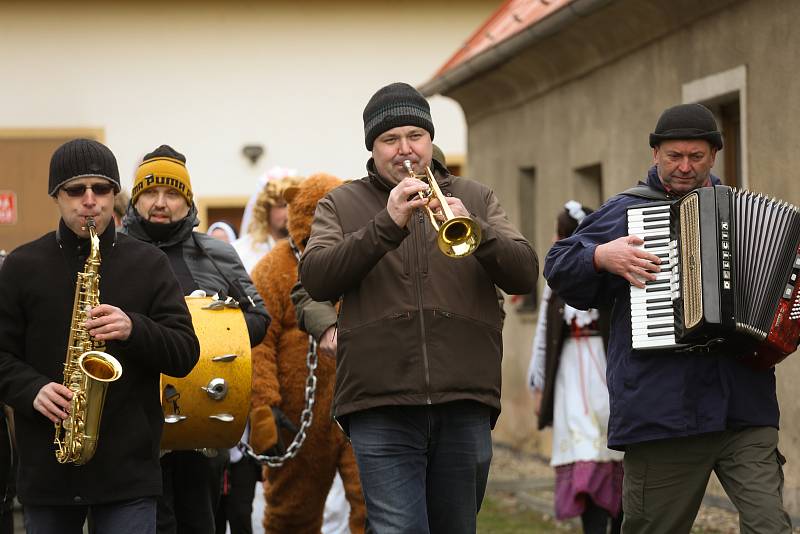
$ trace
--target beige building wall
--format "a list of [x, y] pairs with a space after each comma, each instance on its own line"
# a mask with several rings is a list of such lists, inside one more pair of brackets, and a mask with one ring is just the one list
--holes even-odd
[[[196, 196], [248, 196], [264, 171], [276, 165], [298, 169], [301, 174], [324, 171], [348, 178], [362, 177], [368, 153], [364, 147], [362, 110], [370, 96], [382, 85], [401, 80], [415, 85], [427, 79], [499, 4], [500, 0], [467, 0], [458, 2], [409, 0], [405, 2], [341, 0], [337, 2], [273, 0], [266, 2], [26, 2], [0, 3], [1, 128], [97, 128], [105, 132], [105, 140], [117, 155], [124, 186], [130, 187], [134, 169], [145, 153], [165, 142], [186, 154]], [[459, 105], [439, 96], [431, 100], [437, 141], [448, 156], [464, 155], [465, 125]], [[245, 144], [264, 144], [267, 154], [253, 167], [240, 151]]]
[[[796, 178], [800, 155], [795, 147], [800, 146], [800, 78], [797, 74], [800, 38], [794, 23], [800, 16], [800, 4], [792, 0], [709, 1], [701, 6], [691, 1], [620, 0], [535, 45], [509, 62], [447, 93], [463, 104], [468, 124], [468, 165], [475, 175], [493, 186], [513, 221], [519, 224], [524, 213], [535, 213], [535, 246], [542, 264], [553, 235], [555, 215], [567, 199], [582, 196], [574, 170], [598, 163], [602, 166], [604, 198], [634, 185], [645, 174], [653, 159], [647, 139], [662, 109], [681, 102], [687, 85], [722, 72], [746, 72], [743, 105], [747, 144], [744, 148], [750, 189], [764, 192], [800, 205], [800, 181]], [[526, 389], [525, 376], [535, 324], [534, 315], [510, 313], [506, 323], [502, 414], [495, 435], [498, 440], [549, 455], [549, 436], [536, 433], [532, 403]], [[793, 515], [800, 515], [800, 401], [793, 386], [800, 378], [800, 358], [795, 353], [777, 367], [778, 394], [782, 412], [781, 449], [787, 456], [785, 501]], [[532, 205], [518, 205], [519, 169], [531, 167], [536, 169], [536, 199]]]

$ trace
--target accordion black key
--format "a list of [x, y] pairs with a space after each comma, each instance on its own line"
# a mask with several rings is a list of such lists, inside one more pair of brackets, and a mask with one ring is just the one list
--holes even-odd
[[641, 204], [628, 208], [628, 233], [642, 238], [646, 242], [640, 247], [662, 258], [661, 271], [655, 281], [648, 281], [644, 290], [631, 286], [632, 347], [638, 350], [675, 348], [692, 350], [723, 343], [741, 350], [741, 355], [760, 367], [771, 366], [796, 350], [800, 333], [800, 210], [793, 205], [744, 190], [738, 190], [725, 186], [698, 188], [677, 201]]

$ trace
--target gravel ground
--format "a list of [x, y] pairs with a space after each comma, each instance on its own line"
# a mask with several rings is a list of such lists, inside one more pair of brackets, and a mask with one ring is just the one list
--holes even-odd
[[[529, 454], [518, 452], [500, 444], [495, 444], [487, 491], [488, 494], [512, 508], [522, 508], [536, 511], [548, 519], [553, 516], [553, 470], [546, 459]], [[692, 533], [715, 534], [735, 534], [739, 532], [738, 523], [738, 515], [725, 495], [712, 487], [707, 493], [695, 522]], [[557, 526], [559, 532], [580, 532], [579, 520], [559, 522]], [[22, 518], [18, 508], [15, 512], [15, 534], [23, 534]], [[800, 533], [800, 526], [793, 528], [793, 533]]]
[[[545, 516], [553, 516], [553, 470], [549, 465], [547, 460], [530, 454], [517, 452], [506, 446], [495, 444], [487, 492], [495, 498], [516, 506], [535, 510]], [[723, 493], [710, 489], [707, 493], [697, 517], [692, 532], [713, 534], [734, 534], [739, 532], [738, 515], [733, 506]], [[580, 527], [578, 521], [568, 521], [561, 525], [566, 532]], [[800, 526], [794, 528], [793, 532], [800, 533]]]

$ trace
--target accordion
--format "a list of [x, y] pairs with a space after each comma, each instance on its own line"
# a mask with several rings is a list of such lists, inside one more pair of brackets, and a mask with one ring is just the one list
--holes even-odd
[[655, 281], [647, 281], [644, 289], [630, 286], [631, 309], [632, 347], [637, 350], [660, 349], [701, 350], [723, 343], [758, 367], [771, 367], [796, 350], [800, 333], [800, 210], [791, 204], [747, 191], [723, 186], [698, 188], [677, 201], [648, 203], [630, 207], [627, 212], [628, 232], [645, 240], [640, 248], [661, 258], [661, 270]]

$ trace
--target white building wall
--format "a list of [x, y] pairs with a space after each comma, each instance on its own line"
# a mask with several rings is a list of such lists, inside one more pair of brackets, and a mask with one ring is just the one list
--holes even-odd
[[[248, 195], [265, 169], [279, 165], [298, 169], [301, 174], [324, 171], [346, 178], [361, 177], [368, 154], [363, 143], [362, 109], [369, 98], [383, 84], [403, 80], [415, 85], [427, 80], [498, 5], [500, 1], [428, 2], [292, 1], [279, 0], [266, 2], [130, 3], [41, 3], [0, 4], [0, 110], [0, 128], [101, 127], [119, 162], [124, 187], [130, 187], [134, 170], [143, 155], [164, 142], [186, 154], [194, 188], [198, 197]], [[436, 97], [431, 100], [437, 142], [448, 155], [465, 153], [465, 126], [460, 106], [448, 98]], [[255, 167], [240, 152], [245, 144], [263, 144], [267, 151]]]

